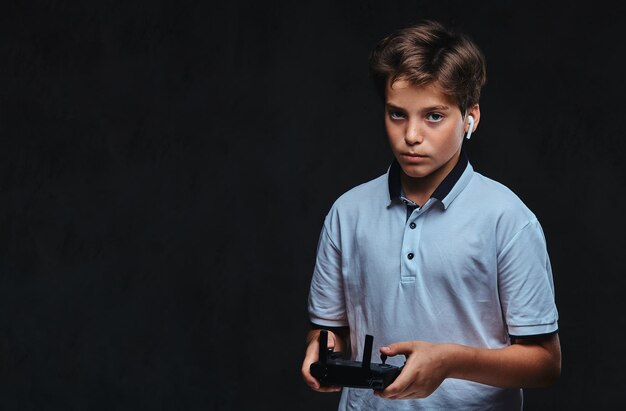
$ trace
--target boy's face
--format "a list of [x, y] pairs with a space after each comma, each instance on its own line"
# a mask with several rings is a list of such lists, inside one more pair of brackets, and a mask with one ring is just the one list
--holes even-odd
[[[455, 165], [459, 156], [464, 135], [468, 125], [467, 115], [464, 119], [457, 104], [449, 97], [442, 93], [436, 82], [422, 86], [415, 86], [404, 80], [398, 80], [391, 85], [388, 81], [386, 92], [385, 124], [392, 151], [407, 177], [421, 178], [441, 173], [444, 177]], [[467, 112], [474, 116], [476, 129], [480, 114], [477, 104]]]

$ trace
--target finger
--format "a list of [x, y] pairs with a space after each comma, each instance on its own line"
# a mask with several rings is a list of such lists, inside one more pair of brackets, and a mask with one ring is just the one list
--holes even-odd
[[408, 373], [403, 370], [391, 385], [389, 385], [384, 391], [380, 392], [381, 396], [385, 398], [396, 399], [404, 395], [408, 388], [410, 387], [414, 380]]
[[390, 356], [394, 356], [400, 354], [408, 354], [413, 350], [413, 345], [409, 342], [398, 342], [389, 345], [385, 347], [380, 347], [380, 352], [386, 355]]
[[316, 390], [320, 389], [320, 385], [318, 381], [310, 374], [310, 364], [305, 363], [301, 369], [301, 373], [306, 384], [311, 388], [315, 390]]
[[[307, 348], [301, 371], [302, 376], [306, 384], [312, 389], [319, 392], [337, 392], [341, 390], [341, 386], [322, 386], [316, 378], [312, 376], [310, 369], [311, 365], [318, 360], [319, 344], [313, 340]], [[329, 338], [329, 346], [331, 342], [331, 339], [334, 344], [334, 338]]]
[[311, 375], [310, 370], [310, 363], [305, 362], [301, 370], [302, 375], [305, 382], [310, 388], [316, 391], [321, 392], [336, 392], [341, 390], [341, 386], [322, 386], [316, 378]]
[[307, 368], [303, 367], [302, 370], [302, 374], [306, 384], [312, 389], [319, 392], [337, 392], [341, 390], [342, 386], [325, 386], [321, 385], [317, 379], [311, 375], [308, 366]]
[[334, 332], [333, 333], [329, 331], [328, 334], [327, 343], [327, 347], [328, 349], [332, 349], [334, 350], [335, 345], [336, 345]]
[[318, 360], [318, 350], [319, 344], [316, 342], [312, 342], [307, 348], [304, 360], [301, 369], [301, 373], [306, 384], [311, 388], [315, 390], [319, 389], [320, 385], [318, 381], [311, 375], [310, 370], [311, 365]]
[[316, 389], [315, 390], [315, 391], [320, 392], [340, 392], [342, 387], [338, 386], [320, 386], [320, 388]]
[[306, 383], [309, 387], [315, 391], [320, 392], [337, 392], [341, 390], [341, 386], [322, 386], [314, 377], [309, 374], [305, 376], [305, 373], [303, 369], [303, 376]]
[[420, 399], [428, 397], [426, 396], [428, 395], [423, 395], [417, 391], [415, 392], [409, 390], [405, 393], [404, 393], [393, 399], [401, 400], [416, 399]]
[[394, 399], [402, 400], [409, 399], [415, 399], [424, 398], [428, 396], [425, 390], [415, 384], [412, 383], [402, 392], [396, 395]]

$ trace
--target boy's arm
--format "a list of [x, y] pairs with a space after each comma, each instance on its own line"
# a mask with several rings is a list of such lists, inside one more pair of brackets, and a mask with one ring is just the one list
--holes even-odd
[[380, 349], [381, 353], [388, 355], [404, 354], [407, 358], [405, 368], [394, 382], [383, 391], [375, 392], [379, 397], [395, 399], [423, 398], [433, 393], [446, 378], [459, 378], [502, 388], [519, 388], [538, 387], [550, 385], [559, 377], [561, 368], [561, 355], [558, 334], [533, 338], [518, 339], [513, 345], [500, 349], [477, 348], [455, 344], [437, 344], [420, 341], [399, 342]]
[[[304, 360], [302, 365], [301, 372], [304, 380], [309, 387], [316, 391], [323, 392], [336, 392], [341, 390], [341, 387], [322, 387], [319, 383], [310, 373], [310, 368], [311, 364], [317, 361], [319, 356], [319, 340], [320, 329], [312, 329], [307, 333], [306, 344], [307, 346]], [[333, 348], [334, 351], [346, 352], [349, 342], [349, 328], [336, 328], [332, 330], [328, 330], [328, 348]]]
[[[315, 268], [311, 282], [309, 297], [309, 318], [313, 328], [307, 333], [305, 358], [302, 364], [301, 372], [304, 380], [312, 389], [322, 392], [340, 391], [341, 387], [322, 387], [319, 383], [310, 373], [310, 365], [318, 360], [319, 354], [319, 340], [320, 329], [328, 329], [328, 348], [332, 348], [336, 352], [348, 352], [350, 332], [347, 319], [342, 278], [342, 263], [341, 249], [336, 245], [337, 239], [333, 240], [329, 227], [334, 211], [331, 209], [325, 220], [318, 243]], [[315, 325], [317, 320], [327, 326], [322, 326]], [[328, 326], [330, 324], [336, 324], [336, 326]]]

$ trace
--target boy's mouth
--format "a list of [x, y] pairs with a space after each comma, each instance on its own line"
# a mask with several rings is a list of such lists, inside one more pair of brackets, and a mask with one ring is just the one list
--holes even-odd
[[412, 153], [402, 153], [401, 156], [404, 162], [407, 163], [417, 163], [421, 162], [427, 158], [428, 157], [420, 154]]

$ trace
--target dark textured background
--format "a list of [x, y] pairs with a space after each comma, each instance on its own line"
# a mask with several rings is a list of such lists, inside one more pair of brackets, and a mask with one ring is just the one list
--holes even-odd
[[623, 340], [616, 336], [625, 325], [624, 231], [624, 81], [622, 11], [596, 1], [575, 7], [569, 2], [362, 1], [358, 2], [222, 2], [213, 6], [204, 1], [89, 2], [3, 1], [0, 13], [0, 410], [145, 410], [334, 409], [338, 396], [310, 392], [298, 376], [307, 326], [306, 301], [320, 226], [333, 200], [350, 187], [384, 173], [391, 159], [384, 134], [382, 112], [367, 75], [367, 54], [380, 37], [423, 18], [437, 19], [467, 32], [482, 48], [488, 61], [488, 83], [483, 92], [481, 126], [466, 149], [476, 170], [511, 187], [530, 207], [543, 223], [552, 259], [559, 310], [563, 356], [563, 376], [552, 389], [526, 390], [527, 410], [612, 409], [623, 400]]

